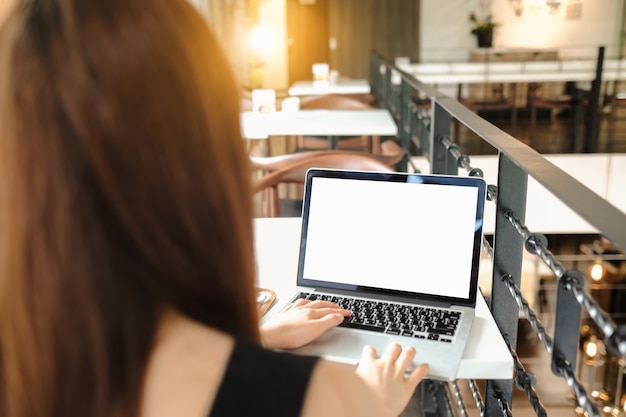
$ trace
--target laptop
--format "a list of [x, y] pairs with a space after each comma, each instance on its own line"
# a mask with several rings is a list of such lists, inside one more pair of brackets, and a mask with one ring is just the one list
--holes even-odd
[[353, 314], [338, 327], [330, 329], [319, 338], [294, 352], [320, 356], [333, 361], [358, 364], [364, 345], [372, 345], [380, 355], [391, 341], [406, 347], [414, 346], [417, 352], [414, 364], [429, 363], [429, 379], [455, 380], [472, 324], [476, 302], [486, 184], [482, 178], [404, 173], [391, 173], [322, 169], [310, 169], [306, 174], [297, 278], [298, 292], [290, 302], [298, 298], [330, 300], [352, 310]]

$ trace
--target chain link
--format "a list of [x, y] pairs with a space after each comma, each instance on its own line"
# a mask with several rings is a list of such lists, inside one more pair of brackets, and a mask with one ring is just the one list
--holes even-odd
[[[470, 159], [469, 155], [461, 153], [458, 145], [454, 143], [446, 136], [441, 136], [441, 142], [449, 153], [455, 158], [458, 167], [465, 169], [469, 176], [484, 178], [484, 172], [479, 168], [473, 168], [470, 163]], [[487, 187], [487, 201], [495, 201], [497, 197], [497, 186], [489, 184]]]
[[456, 380], [452, 382], [453, 392], [455, 396], [457, 405], [462, 417], [468, 417], [469, 415], [466, 408], [464, 401]]
[[[501, 278], [501, 280], [506, 286], [509, 291], [516, 301], [520, 309], [524, 314], [531, 326], [535, 331], [539, 339], [544, 345], [548, 353], [552, 353], [553, 343], [545, 328], [522, 294], [520, 290], [515, 284], [514, 280], [510, 274], [504, 274]], [[491, 260], [493, 261], [493, 248], [486, 239], [483, 239], [483, 247]]]
[[553, 348], [553, 340], [547, 333], [546, 329], [531, 308], [519, 289], [515, 284], [514, 280], [510, 274], [504, 274], [501, 278], [511, 294], [515, 299], [520, 309], [524, 314], [532, 328], [534, 329], [539, 339], [543, 344], [548, 353], [552, 354]]
[[494, 396], [498, 402], [503, 417], [513, 417], [512, 414], [511, 409], [509, 405], [503, 397], [501, 393], [499, 392], [495, 392]]
[[484, 403], [477, 386], [474, 380], [468, 380], [469, 387], [471, 391], [474, 400], [477, 408], [479, 412], [480, 417], [484, 417], [485, 415], [485, 408]]
[[585, 412], [588, 417], [601, 417], [597, 409], [588, 396], [584, 387], [576, 378], [570, 364], [566, 363], [558, 363], [558, 369], [560, 373], [564, 378], [577, 399], [578, 404]]
[[521, 235], [525, 242], [525, 247], [528, 252], [539, 256], [552, 271], [559, 280], [562, 277], [566, 269], [562, 265], [547, 248], [547, 240], [544, 235], [531, 233], [525, 225], [523, 225], [514, 212], [510, 210], [505, 210], [504, 215], [507, 219]]
[[539, 399], [537, 392], [534, 388], [537, 382], [533, 373], [526, 371], [524, 367], [521, 363], [517, 354], [510, 344], [508, 339], [504, 338], [506, 343], [514, 360], [515, 374], [516, 375], [515, 382], [517, 388], [525, 393], [535, 412], [538, 417], [547, 417], [547, 413], [543, 405]]

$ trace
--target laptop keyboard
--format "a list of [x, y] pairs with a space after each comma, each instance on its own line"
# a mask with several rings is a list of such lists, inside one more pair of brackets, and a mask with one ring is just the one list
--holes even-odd
[[295, 299], [320, 300], [333, 302], [352, 312], [351, 316], [344, 319], [340, 327], [352, 328], [402, 336], [418, 338], [451, 343], [455, 334], [462, 312], [431, 307], [427, 307], [347, 297], [343, 297], [325, 294], [300, 292]]

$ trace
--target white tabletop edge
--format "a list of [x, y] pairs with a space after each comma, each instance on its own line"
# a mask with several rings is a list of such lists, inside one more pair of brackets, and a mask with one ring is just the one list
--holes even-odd
[[[266, 320], [279, 311], [296, 293], [296, 277], [301, 218], [254, 218], [256, 260], [257, 264], [257, 286], [272, 289], [277, 293], [277, 299], [274, 305], [262, 320]], [[513, 375], [513, 359], [499, 331], [484, 299], [479, 293], [476, 309], [476, 319], [470, 334], [470, 339], [458, 372], [457, 379], [510, 379]]]

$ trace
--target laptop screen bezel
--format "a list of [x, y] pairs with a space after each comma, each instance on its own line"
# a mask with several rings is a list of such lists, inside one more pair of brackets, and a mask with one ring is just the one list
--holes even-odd
[[[376, 295], [397, 297], [407, 300], [415, 299], [421, 301], [429, 301], [436, 303], [474, 307], [476, 303], [479, 267], [483, 236], [484, 207], [486, 192], [486, 183], [481, 177], [466, 177], [432, 174], [419, 174], [413, 173], [360, 171], [315, 168], [307, 170], [304, 190], [301, 233], [297, 277], [297, 286], [312, 287], [323, 289], [352, 291], [356, 297], [360, 294], [371, 297]], [[474, 234], [471, 272], [469, 293], [467, 298], [440, 296], [379, 288], [341, 284], [304, 278], [304, 268], [309, 220], [309, 212], [313, 178], [330, 178], [395, 182], [422, 182], [426, 184], [437, 184], [473, 187], [477, 188], [476, 211], [476, 228]], [[408, 178], [412, 176], [420, 178]]]

